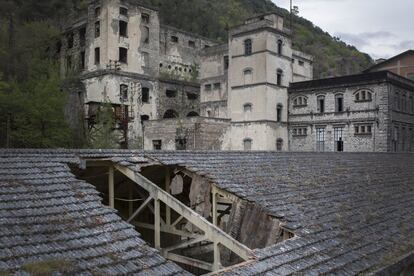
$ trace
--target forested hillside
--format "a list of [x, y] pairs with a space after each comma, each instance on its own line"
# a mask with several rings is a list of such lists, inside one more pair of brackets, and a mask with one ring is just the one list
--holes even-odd
[[[79, 135], [72, 132], [65, 121], [63, 110], [66, 105], [67, 92], [62, 87], [62, 81], [59, 77], [57, 46], [62, 26], [67, 22], [69, 17], [79, 14], [87, 8], [87, 0], [0, 0], [0, 147], [8, 146], [15, 147], [80, 147], [86, 145]], [[141, 0], [142, 3], [158, 7], [163, 23], [187, 30], [222, 42], [226, 41], [228, 28], [243, 21], [246, 17], [271, 11], [277, 11], [288, 17], [288, 11], [276, 7], [270, 0]], [[356, 73], [367, 67], [372, 62], [370, 57], [357, 51], [354, 47], [349, 46], [326, 33], [303, 18], [294, 17], [294, 43], [296, 48], [315, 56], [315, 77], [321, 77]]]

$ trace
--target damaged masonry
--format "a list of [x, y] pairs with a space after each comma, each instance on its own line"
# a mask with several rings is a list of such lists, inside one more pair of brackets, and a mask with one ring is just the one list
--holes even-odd
[[174, 275], [189, 273], [193, 274], [248, 275], [263, 274], [278, 275], [301, 274], [391, 274], [410, 275], [413, 271], [414, 241], [411, 234], [414, 228], [413, 212], [414, 208], [414, 157], [410, 154], [356, 154], [330, 155], [314, 153], [230, 152], [164, 152], [65, 150], [5, 150], [0, 152], [0, 213], [0, 272], [13, 273], [29, 272], [32, 267], [61, 263], [63, 272], [73, 273]]

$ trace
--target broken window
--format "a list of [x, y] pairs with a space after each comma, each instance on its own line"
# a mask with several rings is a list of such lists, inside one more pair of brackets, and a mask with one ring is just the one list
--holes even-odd
[[277, 119], [276, 117], [277, 122], [281, 122], [282, 120], [282, 115], [283, 105], [279, 104], [277, 106], [277, 117], [276, 115]]
[[344, 101], [343, 96], [342, 94], [339, 94], [335, 95], [335, 112], [343, 112], [344, 110]]
[[128, 50], [126, 48], [120, 47], [119, 50], [119, 62], [123, 63], [127, 63], [128, 61]]
[[120, 86], [120, 100], [121, 102], [125, 102], [128, 101], [128, 85], [122, 84]]
[[74, 35], [75, 34], [71, 33], [69, 35], [68, 33], [67, 40], [67, 46], [69, 49], [73, 48], [74, 42]]
[[188, 43], [189, 47], [195, 48], [196, 46], [195, 41], [190, 40]]
[[72, 70], [72, 58], [69, 54], [66, 58], [66, 68], [67, 72], [73, 71]]
[[186, 150], [187, 148], [187, 140], [184, 138], [178, 138], [180, 139], [176, 139], [176, 150]]
[[101, 13], [101, 8], [100, 7], [96, 7], [94, 13], [95, 17], [99, 17]]
[[325, 142], [325, 128], [316, 128], [316, 150], [322, 152], [325, 150], [325, 146], [324, 148]]
[[212, 84], [207, 84], [204, 86], [206, 92], [207, 91], [211, 91], [212, 86], [210, 85]]
[[197, 113], [198, 112], [192, 111], [188, 113], [187, 116], [188, 117], [197, 117], [200, 115]]
[[318, 113], [324, 113], [325, 111], [325, 96], [318, 96], [317, 99], [317, 103]]
[[198, 99], [198, 95], [194, 93], [187, 93], [187, 98], [190, 100], [197, 100]]
[[280, 69], [278, 69], [277, 72], [277, 84], [278, 86], [282, 85], [282, 81], [283, 71]]
[[227, 70], [229, 67], [229, 56], [224, 56], [224, 70]]
[[283, 43], [283, 41], [279, 39], [277, 42], [277, 51], [278, 55], [282, 55]]
[[80, 46], [82, 47], [85, 46], [86, 42], [86, 28], [81, 28], [79, 31]]
[[98, 47], [99, 48], [95, 48], [95, 63], [96, 65], [100, 64], [100, 48]]
[[128, 37], [128, 23], [125, 21], [120, 20], [119, 23], [119, 33], [120, 37]]
[[162, 150], [162, 140], [154, 140], [152, 141], [153, 143], [153, 150]]
[[171, 42], [176, 43], [178, 43], [179, 40], [177, 36], [171, 36]]
[[167, 89], [166, 92], [166, 96], [169, 98], [173, 98], [177, 96], [177, 92], [178, 91], [174, 90]]
[[335, 150], [337, 152], [342, 152], [344, 151], [344, 147], [343, 134], [344, 128], [342, 127], [336, 127], [334, 128], [334, 132]]
[[276, 147], [277, 151], [282, 151], [283, 149], [283, 139], [279, 138], [280, 139], [277, 139], [276, 143]]
[[141, 17], [142, 23], [147, 24], [149, 24], [150, 20], [150, 18], [149, 14], [143, 13], [142, 13]]
[[124, 7], [120, 7], [119, 10], [119, 14], [124, 16], [128, 16], [128, 9]]
[[82, 70], [85, 69], [86, 65], [85, 55], [85, 51], [82, 51], [80, 54], [80, 67]]
[[142, 41], [147, 44], [149, 43], [150, 37], [150, 31], [148, 27], [144, 26], [143, 28]]
[[251, 55], [252, 53], [252, 40], [250, 39], [246, 39], [244, 42], [244, 49], [245, 55]]
[[246, 151], [250, 151], [252, 148], [252, 139], [248, 138], [247, 138], [243, 140], [243, 144], [245, 152]]
[[167, 110], [164, 115], [163, 118], [166, 119], [177, 118], [179, 117], [178, 113], [174, 110]]
[[142, 115], [141, 118], [141, 123], [142, 123], [149, 120], [150, 117], [147, 115]]
[[101, 37], [100, 36], [100, 21], [96, 21], [95, 24], [95, 38]]
[[142, 102], [145, 103], [149, 103], [149, 88], [145, 87], [143, 87], [142, 90]]

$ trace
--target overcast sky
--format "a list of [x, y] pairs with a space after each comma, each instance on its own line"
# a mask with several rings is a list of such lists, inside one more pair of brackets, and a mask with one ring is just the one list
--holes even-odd
[[[414, 49], [414, 0], [293, 0], [294, 5], [299, 7], [300, 15], [334, 36], [340, 37], [344, 41], [349, 44], [356, 46], [360, 51], [370, 54], [374, 59], [381, 58], [387, 58], [393, 56], [409, 49]], [[284, 8], [289, 9], [289, 0], [271, 0], [277, 5]]]

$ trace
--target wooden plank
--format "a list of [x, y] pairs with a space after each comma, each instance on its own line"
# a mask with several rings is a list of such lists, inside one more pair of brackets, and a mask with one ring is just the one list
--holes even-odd
[[154, 227], [155, 225], [154, 234], [154, 244], [156, 249], [160, 250], [161, 248], [161, 237], [160, 233], [161, 233], [160, 229], [161, 225], [161, 220], [160, 215], [161, 217], [160, 210], [160, 202], [156, 197], [154, 200], [154, 207], [155, 211], [154, 216]]
[[171, 225], [173, 227], [174, 227], [183, 219], [185, 218], [182, 216], [178, 217]]
[[[195, 234], [179, 230], [166, 226], [161, 226], [160, 229], [160, 231], [166, 233], [171, 234], [182, 237], [187, 238], [197, 238], [202, 236]], [[137, 227], [146, 229], [153, 230], [155, 229], [154, 225], [146, 223], [138, 222], [131, 222], [131, 224]]]
[[148, 197], [142, 205], [131, 215], [127, 221], [129, 223], [144, 210], [145, 207], [150, 203], [153, 198], [152, 197]]
[[115, 208], [115, 200], [114, 183], [114, 168], [113, 166], [109, 166], [108, 182], [109, 188], [108, 186], [109, 192], [109, 205], [111, 208]]
[[205, 236], [202, 236], [197, 238], [185, 241], [175, 245], [165, 248], [163, 248], [163, 252], [167, 252], [182, 248], [187, 247], [196, 243], [202, 242], [203, 241], [207, 239]]
[[[170, 170], [167, 166], [166, 170], [165, 183], [165, 188], [166, 192], [170, 194], [170, 189], [171, 175]], [[170, 225], [171, 223], [171, 210], [168, 205], [167, 207], [166, 205], [166, 218], [165, 220], [167, 225]]]
[[166, 253], [165, 256], [168, 259], [177, 262], [195, 267], [208, 271], [214, 271], [213, 269], [213, 265], [209, 263], [196, 259], [195, 259], [188, 257], [179, 255], [172, 253]]

